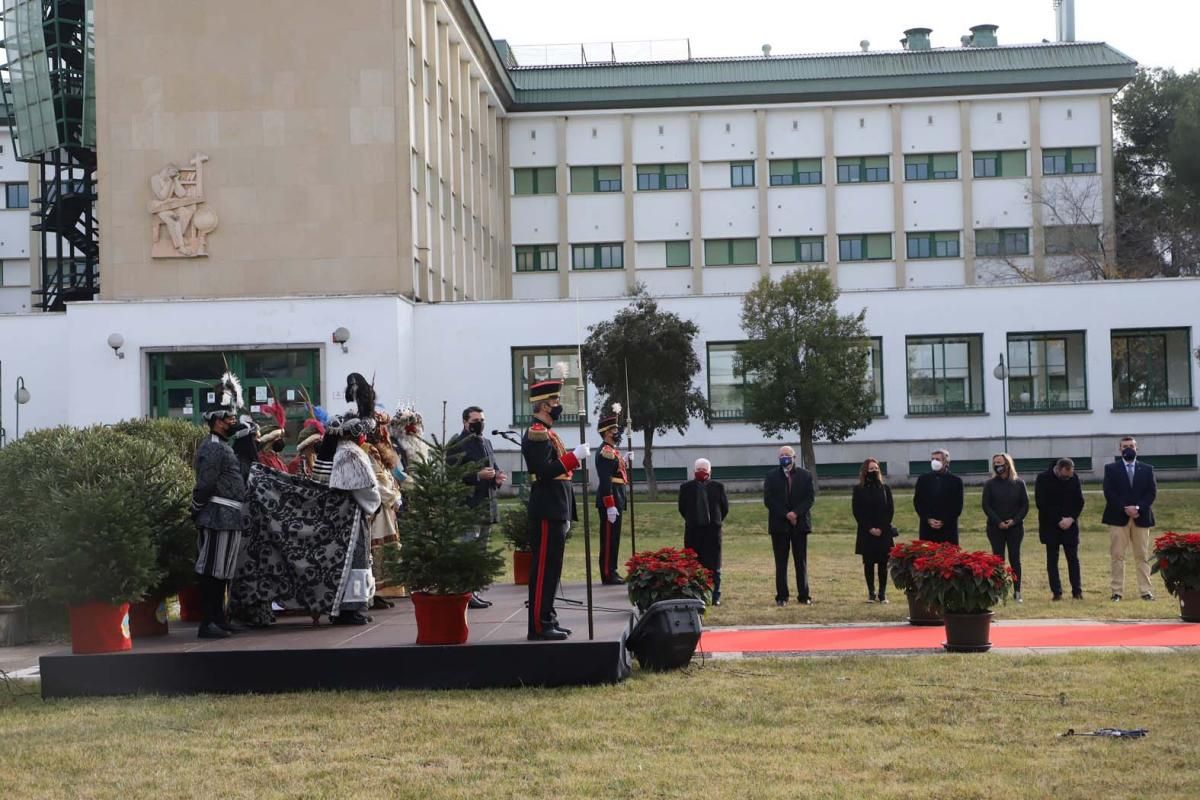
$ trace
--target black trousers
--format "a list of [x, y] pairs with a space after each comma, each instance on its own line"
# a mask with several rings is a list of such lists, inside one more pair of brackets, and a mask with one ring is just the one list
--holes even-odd
[[721, 578], [722, 526], [718, 525], [697, 526], [685, 525], [684, 542], [684, 547], [695, 551], [702, 566], [709, 570], [713, 573], [713, 601], [720, 600], [721, 590]]
[[1053, 595], [1062, 595], [1062, 587], [1059, 570], [1059, 561], [1058, 554], [1060, 545], [1066, 558], [1069, 580], [1073, 597], [1082, 595], [1080, 565], [1078, 555], [1079, 541], [1068, 542], [1046, 544], [1046, 562], [1050, 588]]
[[606, 509], [600, 508], [598, 512], [600, 516], [601, 522], [598, 562], [601, 580], [605, 581], [619, 575], [619, 568], [620, 536], [624, 512], [619, 513], [615, 522], [611, 523], [608, 522]]
[[771, 536], [775, 562], [776, 584], [776, 601], [787, 601], [789, 597], [787, 574], [789, 551], [792, 558], [796, 575], [797, 599], [802, 601], [810, 598], [806, 564], [807, 552], [807, 532], [802, 533], [794, 527], [789, 533], [772, 533]]
[[562, 521], [530, 519], [530, 536], [532, 552], [529, 581], [528, 620], [528, 634], [540, 633], [545, 629], [551, 627], [556, 619], [554, 600], [561, 576], [568, 522]]
[[226, 601], [229, 581], [206, 575], [198, 575], [197, 578], [201, 596], [202, 625], [223, 624], [227, 622]]
[[876, 571], [878, 575], [879, 586], [877, 595], [881, 600], [886, 596], [888, 563], [889, 559], [885, 557], [882, 561], [873, 561], [864, 555], [863, 560], [864, 576], [870, 595], [876, 595]]
[[1021, 591], [1021, 573], [1020, 547], [1024, 534], [1023, 526], [1017, 525], [1011, 528], [1002, 530], [988, 526], [987, 535], [994, 555], [1005, 557], [1007, 549], [1007, 561], [1016, 574], [1015, 591]]

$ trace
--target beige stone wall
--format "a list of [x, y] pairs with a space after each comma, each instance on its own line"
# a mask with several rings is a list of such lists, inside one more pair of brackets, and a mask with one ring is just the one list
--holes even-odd
[[[409, 78], [410, 21], [426, 8], [447, 20], [444, 68], [459, 60], [456, 89], [485, 111], [472, 119], [485, 124], [496, 117], [469, 51], [454, 44], [453, 20], [442, 5], [415, 0], [355, 0], [338, 4], [311, 0], [154, 0], [107, 0], [96, 5], [96, 33], [102, 297], [106, 299], [366, 293], [420, 294], [425, 299], [490, 298], [503, 283], [483, 272], [494, 268], [493, 248], [484, 246], [482, 188], [497, 189], [484, 175], [482, 186], [465, 180], [473, 164], [479, 177], [479, 136], [446, 136], [446, 144], [463, 142], [459, 171], [451, 170], [454, 156], [448, 145], [434, 166], [460, 184], [455, 196], [473, 198], [465, 218], [474, 225], [445, 225], [446, 257], [435, 266], [446, 290], [433, 297], [415, 287], [412, 166], [416, 162], [410, 112], [424, 105], [422, 86]], [[206, 154], [204, 195], [220, 222], [209, 238], [207, 258], [151, 259], [150, 177], [168, 162], [185, 163], [198, 151]]]

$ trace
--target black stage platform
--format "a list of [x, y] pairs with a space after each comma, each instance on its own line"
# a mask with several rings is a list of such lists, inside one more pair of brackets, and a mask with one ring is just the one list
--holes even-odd
[[[634, 617], [624, 586], [593, 586], [595, 639], [588, 641], [585, 605], [556, 601], [560, 624], [574, 631], [565, 642], [527, 642], [526, 586], [501, 585], [484, 594], [494, 605], [488, 609], [469, 611], [470, 636], [466, 645], [418, 647], [411, 600], [398, 599], [394, 609], [372, 612], [374, 623], [362, 627], [312, 626], [310, 617], [284, 615], [271, 629], [251, 631], [216, 641], [196, 639], [196, 625], [173, 622], [168, 636], [135, 640], [131, 652], [97, 655], [72, 655], [69, 649], [40, 658], [41, 685], [43, 698], [138, 694], [269, 693], [324, 689], [431, 689], [582, 685], [618, 682], [629, 675], [630, 659], [625, 643]], [[584, 585], [570, 585], [560, 594], [582, 602], [586, 598]]]

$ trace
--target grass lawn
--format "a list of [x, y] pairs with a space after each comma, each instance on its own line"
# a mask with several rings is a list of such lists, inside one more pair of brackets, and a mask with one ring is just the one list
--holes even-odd
[[[809, 541], [809, 580], [814, 602], [812, 606], [789, 605], [782, 609], [774, 607], [774, 566], [766, 524], [766, 511], [758, 495], [732, 495], [731, 511], [724, 528], [722, 606], [709, 609], [705, 623], [712, 626], [880, 621], [901, 621], [908, 615], [904, 595], [889, 587], [890, 605], [868, 604], [860, 557], [854, 555], [854, 527], [848, 491], [820, 493], [813, 514], [814, 532]], [[1110, 602], [1108, 532], [1099, 522], [1104, 501], [1098, 489], [1086, 492], [1080, 553], [1084, 601], [1071, 601], [1065, 561], [1060, 554], [1060, 573], [1067, 599], [1052, 604], [1046, 575], [1044, 546], [1038, 542], [1035, 513], [1031, 512], [1022, 546], [1023, 604], [1011, 602], [996, 609], [997, 619], [1070, 617], [1104, 619], [1174, 618], [1178, 615], [1178, 602], [1166, 592], [1158, 575], [1151, 577], [1156, 600], [1150, 603], [1139, 599], [1132, 560], [1126, 562], [1125, 599], [1119, 603]], [[638, 550], [682, 545], [683, 527], [672, 494], [665, 502], [636, 504]], [[1152, 536], [1166, 530], [1200, 530], [1200, 488], [1194, 484], [1163, 484], [1154, 508], [1159, 523]], [[968, 487], [961, 524], [961, 543], [965, 548], [988, 550], [978, 487]], [[584, 580], [582, 522], [576, 524], [566, 555], [564, 578], [567, 582]], [[916, 538], [916, 521], [910, 489], [896, 489], [895, 498], [901, 541]], [[597, 517], [592, 513], [592, 557], [598, 552]], [[621, 545], [622, 562], [629, 556], [628, 518]], [[795, 595], [795, 576], [790, 576], [791, 594]]]
[[[533, 798], [995, 798], [1200, 797], [1200, 770], [1195, 769], [1195, 656], [1076, 653], [1060, 656], [929, 656], [711, 662], [685, 673], [637, 673], [624, 684], [591, 688], [429, 692], [324, 693], [265, 696], [112, 699], [43, 702], [32, 696], [0, 700], [0, 793], [6, 800], [74, 798]], [[1149, 728], [1149, 739], [1124, 741], [1057, 737], [1071, 727], [1080, 731], [1110, 726]]]

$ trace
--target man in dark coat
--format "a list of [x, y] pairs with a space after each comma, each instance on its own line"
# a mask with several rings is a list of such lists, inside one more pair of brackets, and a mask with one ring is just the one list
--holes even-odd
[[[473, 534], [487, 543], [490, 536], [490, 528], [499, 521], [496, 493], [506, 480], [506, 476], [498, 467], [490, 440], [484, 437], [485, 417], [482, 409], [477, 406], [471, 406], [463, 411], [463, 430], [453, 438], [448, 445], [450, 460], [455, 463], [472, 463], [479, 468], [465, 476], [464, 481], [475, 489], [467, 502], [468, 507], [479, 509], [483, 520]], [[493, 604], [474, 593], [469, 602], [469, 608], [480, 609], [489, 607]]]
[[530, 568], [528, 614], [528, 640], [565, 640], [571, 631], [558, 625], [554, 607], [554, 599], [560, 578], [566, 537], [571, 521], [578, 517], [571, 475], [590, 454], [589, 446], [582, 442], [570, 452], [552, 428], [561, 413], [560, 394], [564, 380], [550, 379], [533, 383], [529, 388], [529, 398], [533, 411], [534, 423], [524, 432], [521, 447], [531, 486], [528, 507], [529, 530], [532, 555]]
[[1039, 538], [1046, 548], [1047, 573], [1053, 601], [1062, 600], [1062, 587], [1058, 565], [1059, 547], [1065, 554], [1073, 600], [1083, 599], [1078, 551], [1080, 533], [1078, 519], [1085, 505], [1081, 483], [1074, 471], [1074, 462], [1068, 458], [1060, 458], [1037, 476], [1035, 487], [1035, 504], [1038, 510]]
[[957, 545], [959, 541], [958, 521], [963, 509], [963, 484], [962, 479], [950, 472], [950, 455], [948, 450], [939, 448], [931, 453], [931, 471], [920, 476], [916, 484], [913, 499], [914, 507], [919, 518], [919, 539], [936, 542], [949, 542]]
[[1121, 460], [1105, 465], [1103, 481], [1103, 491], [1106, 503], [1101, 522], [1109, 526], [1110, 538], [1111, 578], [1112, 602], [1120, 601], [1123, 595], [1125, 554], [1128, 549], [1133, 549], [1140, 597], [1145, 600], [1154, 600], [1150, 580], [1150, 529], [1155, 525], [1152, 505], [1156, 498], [1157, 486], [1153, 467], [1137, 460], [1137, 442], [1132, 436], [1125, 436], [1119, 442]]
[[713, 573], [713, 604], [719, 606], [721, 594], [721, 558], [723, 521], [729, 511], [728, 499], [723, 485], [711, 479], [711, 464], [706, 458], [695, 461], [693, 479], [681, 485], [678, 497], [678, 509], [685, 522], [684, 547], [695, 551], [701, 564]]
[[815, 501], [815, 488], [811, 473], [795, 465], [794, 449], [784, 445], [778, 452], [779, 466], [768, 473], [764, 481], [764, 503], [768, 509], [768, 530], [772, 540], [776, 577], [776, 605], [780, 607], [787, 605], [789, 597], [787, 570], [789, 551], [792, 557], [796, 574], [798, 603], [808, 605], [812, 603], [807, 576], [807, 537], [811, 530], [811, 509]]
[[602, 583], [606, 585], [619, 585], [625, 583], [618, 571], [621, 521], [626, 505], [626, 487], [628, 483], [628, 470], [624, 459], [619, 450], [622, 432], [619, 422], [620, 404], [614, 404], [612, 413], [600, 418], [596, 428], [603, 438], [603, 442], [595, 457], [595, 464], [598, 480], [596, 506], [601, 518], [601, 532], [599, 554], [599, 567]]

